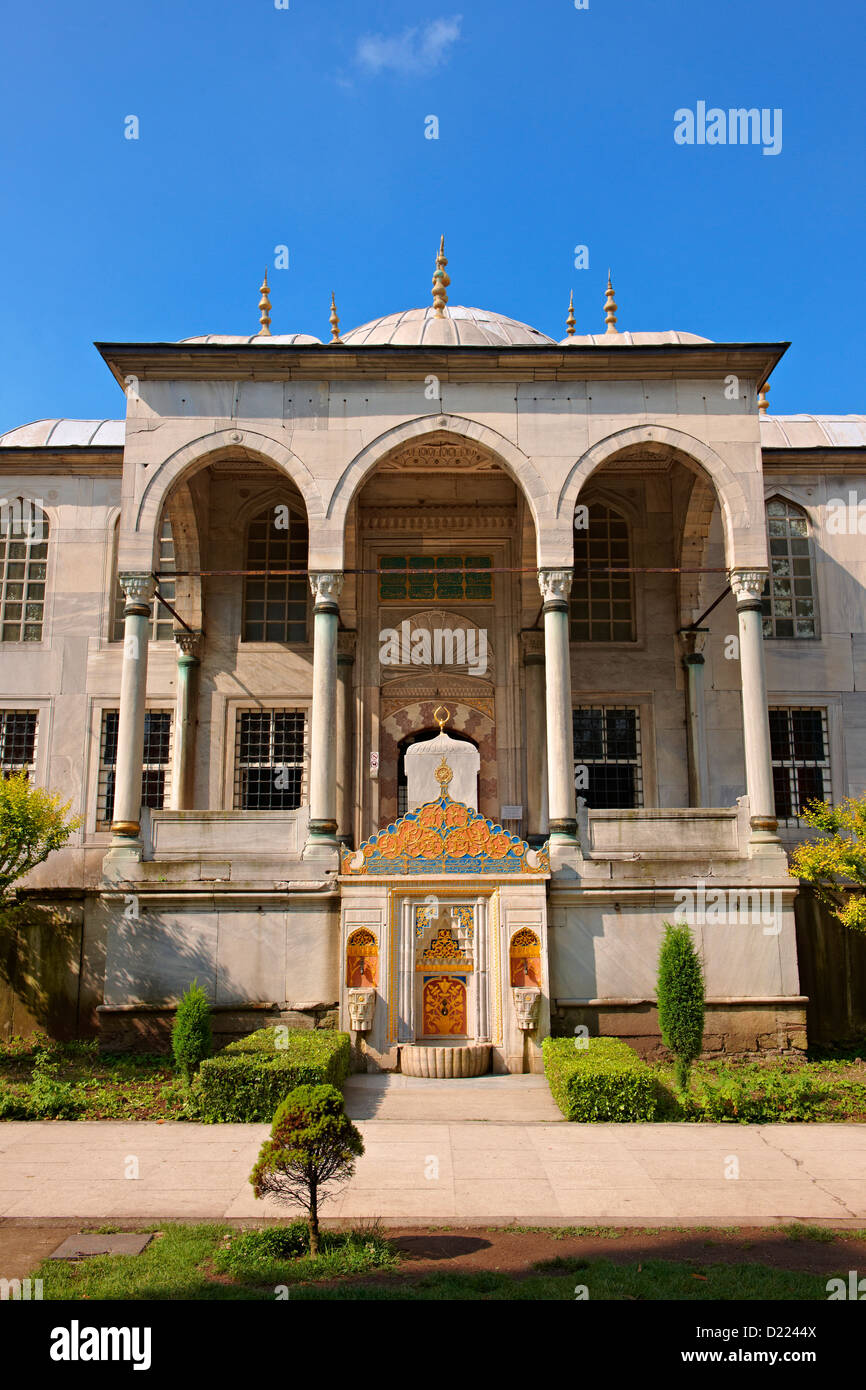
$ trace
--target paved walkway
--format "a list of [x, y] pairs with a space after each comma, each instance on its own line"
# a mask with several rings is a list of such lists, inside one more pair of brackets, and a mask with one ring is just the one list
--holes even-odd
[[[645, 1225], [764, 1225], [797, 1220], [856, 1227], [866, 1225], [866, 1125], [567, 1125], [552, 1106], [543, 1077], [490, 1077], [454, 1082], [360, 1076], [347, 1083], [347, 1107], [364, 1135], [366, 1151], [349, 1186], [325, 1205], [322, 1216], [347, 1220], [377, 1217], [392, 1225]], [[153, 1219], [250, 1218], [285, 1214], [276, 1204], [255, 1201], [247, 1180], [268, 1126], [93, 1122], [5, 1122], [0, 1125], [0, 1218]]]

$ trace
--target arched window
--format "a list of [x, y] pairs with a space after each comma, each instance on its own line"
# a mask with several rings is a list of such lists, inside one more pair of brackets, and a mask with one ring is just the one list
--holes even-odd
[[31, 500], [20, 497], [0, 503], [0, 639], [4, 642], [37, 642], [42, 641], [49, 528], [48, 517]]
[[576, 642], [626, 642], [635, 640], [633, 580], [627, 570], [631, 563], [628, 521], [618, 512], [603, 503], [591, 503], [588, 507], [587, 525], [574, 530], [575, 548], [574, 571], [570, 602], [570, 639]]
[[767, 520], [769, 540], [770, 573], [762, 595], [763, 633], [766, 638], [808, 638], [817, 636], [817, 613], [814, 559], [808, 516], [802, 508], [782, 497], [774, 497], [767, 502]]
[[[174, 621], [170, 613], [154, 597], [152, 604], [150, 627], [150, 640], [169, 641], [173, 639]], [[160, 528], [157, 570], [173, 569], [175, 565], [175, 555], [172, 528], [168, 517], [164, 515]], [[124, 616], [125, 598], [118, 578], [115, 585], [115, 598], [112, 637], [112, 641], [122, 641], [124, 637]], [[161, 594], [174, 606], [176, 585], [174, 580], [161, 579], [158, 584]], [[115, 558], [119, 526], [118, 519], [115, 535]]]
[[[243, 641], [303, 643], [307, 640], [308, 577], [308, 529], [306, 517], [285, 504], [267, 507], [250, 522], [247, 534], [245, 570], [264, 571], [262, 579], [249, 575], [245, 576], [243, 606]], [[273, 573], [286, 570], [301, 571], [292, 575]]]

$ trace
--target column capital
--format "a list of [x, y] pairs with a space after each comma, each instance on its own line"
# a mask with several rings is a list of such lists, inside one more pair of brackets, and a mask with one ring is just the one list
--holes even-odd
[[178, 649], [178, 659], [185, 658], [196, 662], [200, 661], [201, 646], [204, 633], [200, 631], [191, 632], [184, 630], [174, 631], [173, 637]]
[[153, 597], [155, 589], [155, 582], [152, 574], [148, 572], [122, 572], [117, 576], [125, 598], [125, 614], [141, 613], [149, 616], [150, 610], [150, 603]]
[[705, 647], [709, 629], [705, 628], [685, 628], [679, 630], [678, 636], [680, 640], [683, 655], [683, 659], [686, 664], [703, 664], [704, 660], [703, 654]]
[[731, 569], [729, 577], [732, 590], [739, 605], [760, 605], [761, 596], [768, 577], [769, 570], [751, 569]]
[[520, 639], [522, 659], [525, 665], [543, 664], [545, 651], [544, 634], [542, 630], [536, 629], [520, 631]]
[[342, 572], [336, 571], [327, 572], [309, 572], [309, 579], [310, 585], [315, 601], [315, 605], [317, 609], [337, 608], [343, 585], [344, 576]]
[[572, 585], [573, 573], [571, 569], [546, 569], [538, 569], [537, 575], [540, 589], [545, 607], [551, 605], [557, 608], [567, 608], [567, 602]]

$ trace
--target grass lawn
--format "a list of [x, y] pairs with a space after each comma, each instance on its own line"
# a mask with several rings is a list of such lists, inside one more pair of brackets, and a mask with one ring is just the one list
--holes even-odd
[[[346, 1232], [322, 1232], [322, 1253], [316, 1262], [303, 1255], [305, 1230], [302, 1223], [245, 1231], [218, 1223], [163, 1226], [140, 1256], [101, 1256], [73, 1263], [45, 1261], [31, 1273], [43, 1279], [45, 1300], [273, 1300], [279, 1296], [295, 1300], [374, 1301], [574, 1301], [584, 1288], [589, 1299], [623, 1301], [740, 1301], [745, 1300], [826, 1301], [828, 1273], [807, 1269], [786, 1269], [765, 1264], [740, 1262], [739, 1254], [723, 1263], [707, 1260], [658, 1258], [652, 1254], [618, 1261], [598, 1255], [568, 1255], [532, 1261], [521, 1268], [439, 1270], [417, 1265], [401, 1246], [373, 1226]], [[847, 1268], [844, 1246], [838, 1254], [839, 1269]], [[783, 1252], [773, 1257], [784, 1263]]]

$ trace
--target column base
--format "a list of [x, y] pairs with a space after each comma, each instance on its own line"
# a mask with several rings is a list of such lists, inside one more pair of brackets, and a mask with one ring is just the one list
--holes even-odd
[[115, 878], [126, 879], [125, 871], [127, 867], [142, 862], [144, 847], [141, 839], [115, 835], [103, 859], [103, 876], [110, 880]]
[[782, 847], [778, 834], [778, 820], [773, 817], [754, 816], [750, 818], [750, 832], [749, 845], [751, 854], [780, 851]]
[[302, 853], [302, 860], [307, 861], [326, 862], [338, 867], [341, 845], [337, 832], [336, 821], [311, 820], [307, 840]]

